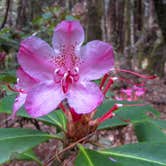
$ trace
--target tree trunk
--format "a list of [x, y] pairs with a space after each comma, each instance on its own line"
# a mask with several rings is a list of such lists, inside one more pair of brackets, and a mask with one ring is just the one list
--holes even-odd
[[16, 27], [19, 29], [23, 28], [25, 26], [30, 26], [30, 22], [37, 16], [39, 16], [42, 11], [42, 4], [41, 4], [42, 2], [38, 0], [27, 0], [29, 1], [25, 0], [19, 0], [18, 5], [17, 14]]
[[5, 25], [7, 21], [9, 11], [10, 5], [11, 0], [6, 0], [6, 9], [3, 21], [0, 27], [0, 29], [4, 28]]
[[164, 0], [154, 0], [154, 5], [156, 12], [159, 26], [160, 26], [162, 33], [162, 40], [160, 44], [158, 45], [157, 46], [155, 50], [153, 51], [152, 56], [153, 60], [152, 58], [150, 65], [148, 67], [152, 69], [155, 69], [156, 73], [160, 75], [160, 76], [164, 76], [165, 75], [165, 71], [163, 70], [165, 70], [166, 62], [166, 55], [165, 57], [166, 51], [166, 24], [165, 20], [166, 16], [166, 2], [165, 4]]
[[87, 26], [88, 24], [87, 31], [87, 39], [88, 41], [98, 39], [102, 39], [102, 38], [101, 21], [103, 9], [103, 2], [100, 0], [88, 0], [87, 3], [88, 11]]
[[165, 22], [166, 16], [166, 2], [163, 0], [154, 0], [154, 3], [157, 16], [158, 22], [159, 25], [162, 31], [164, 42], [166, 42], [166, 20]]

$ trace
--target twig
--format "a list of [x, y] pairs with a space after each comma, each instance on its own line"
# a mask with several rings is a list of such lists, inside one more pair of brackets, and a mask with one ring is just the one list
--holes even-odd
[[78, 144], [79, 143], [83, 141], [84, 141], [95, 133], [94, 131], [93, 133], [91, 133], [88, 135], [82, 138], [68, 146], [58, 153], [54, 155], [44, 163], [44, 166], [49, 166], [52, 161], [56, 158], [60, 161], [60, 160], [59, 156], [66, 151], [72, 148]]

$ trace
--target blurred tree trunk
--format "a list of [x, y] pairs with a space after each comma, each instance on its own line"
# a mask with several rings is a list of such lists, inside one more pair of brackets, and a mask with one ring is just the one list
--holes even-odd
[[14, 11], [13, 13], [13, 7], [14, 1], [12, 0], [10, 0], [10, 4], [8, 18], [7, 23], [8, 23], [10, 27], [14, 25], [15, 25], [15, 18], [14, 20], [13, 15]]
[[116, 1], [112, 0], [110, 0], [109, 3], [108, 18], [109, 18], [108, 22], [109, 20], [108, 24], [109, 30], [108, 36], [109, 35], [108, 37], [109, 39], [113, 44], [116, 49], [117, 47], [117, 38], [116, 25], [117, 19], [116, 12], [117, 14], [116, 9]]
[[156, 1], [154, 0], [154, 3], [157, 16], [158, 22], [159, 25], [162, 31], [163, 37], [164, 42], [166, 42], [166, 4], [165, 0], [158, 0]]
[[102, 37], [103, 40], [108, 42], [109, 40], [110, 42], [110, 29], [109, 25], [110, 17], [108, 16], [110, 16], [109, 12], [110, 14], [110, 10], [109, 6], [110, 0], [104, 0], [103, 9], [104, 11], [103, 12], [102, 23], [101, 21], [102, 29], [102, 33], [103, 39]]
[[141, 32], [143, 27], [143, 22], [142, 21], [143, 17], [143, 13], [142, 0], [137, 0], [136, 2], [135, 0], [135, 5], [136, 9], [134, 14], [135, 16], [135, 21], [134, 19], [135, 25], [137, 30]]
[[166, 55], [166, 20], [165, 22], [166, 16], [166, 2], [164, 0], [160, 0], [156, 1], [154, 0], [155, 11], [156, 11], [158, 23], [161, 29], [162, 33], [162, 41], [159, 46], [158, 46], [154, 52], [154, 53], [153, 57], [154, 55], [156, 59], [157, 60], [152, 63], [152, 67], [155, 67], [156, 65], [156, 72], [159, 73], [160, 76], [164, 76], [165, 75], [165, 71], [166, 59], [165, 53]]
[[124, 45], [123, 49], [124, 57], [125, 55], [124, 65], [127, 65], [123, 67], [126, 67], [124, 68], [131, 69], [132, 64], [131, 62], [132, 56], [130, 52], [131, 51], [130, 44], [131, 46], [131, 42], [130, 38], [131, 39], [130, 35], [131, 31], [131, 13], [129, 9], [130, 9], [130, 2], [129, 0], [125, 0], [124, 9], [124, 36], [123, 47]]
[[29, 14], [28, 16], [29, 12], [28, 14], [29, 11], [27, 7], [28, 7], [28, 1], [24, 0], [19, 0], [18, 5], [17, 14], [16, 27], [19, 29], [23, 27], [24, 24], [25, 26], [28, 22], [28, 20]]
[[124, 11], [125, 1], [123, 0], [116, 1], [114, 0], [105, 0], [105, 3], [107, 3], [108, 7], [106, 15], [106, 23], [108, 24], [106, 28], [107, 28], [106, 31], [108, 36], [106, 37], [109, 42], [110, 40], [113, 44], [115, 49], [121, 52], [123, 52], [124, 44], [124, 38], [125, 34], [124, 29]]
[[40, 3], [43, 3], [39, 0], [20, 0], [18, 1], [17, 16], [16, 23], [16, 27], [19, 29], [25, 26], [30, 26], [30, 22], [37, 16], [41, 13], [42, 9], [40, 8], [42, 8], [42, 4]]
[[[165, 21], [166, 13], [166, 4], [163, 3], [165, 2], [161, 0], [155, 1], [157, 0], [146, 0], [141, 2], [145, 3], [144, 4], [144, 8], [142, 20], [143, 22], [143, 31], [141, 36], [136, 45], [140, 45], [136, 48], [138, 49], [140, 66], [147, 71], [152, 74], [156, 74], [160, 76], [164, 76], [164, 72], [166, 57], [165, 55], [166, 51], [166, 25]], [[158, 24], [157, 24], [155, 19], [157, 15], [157, 18]], [[163, 35], [160, 34], [161, 30]]]
[[88, 14], [87, 23], [87, 39], [88, 41], [96, 39], [102, 39], [102, 36], [101, 21], [103, 9], [103, 1], [99, 0], [87, 0], [88, 13], [87, 16]]
[[11, 0], [6, 0], [6, 8], [3, 20], [1, 26], [0, 24], [0, 29], [4, 28], [5, 24], [6, 24], [9, 12], [9, 11]]
[[124, 5], [125, 3], [124, 2], [126, 1], [122, 0], [118, 0], [120, 1], [116, 1], [116, 29], [115, 27], [117, 35], [117, 40], [118, 50], [121, 52], [123, 52], [124, 47], [123, 43], [124, 45]]

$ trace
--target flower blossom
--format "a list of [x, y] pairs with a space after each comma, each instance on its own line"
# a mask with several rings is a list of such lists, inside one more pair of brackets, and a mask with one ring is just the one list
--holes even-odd
[[[19, 93], [24, 96], [19, 98], [24, 104], [26, 110], [29, 115], [33, 117], [37, 117], [45, 115], [57, 108], [60, 103], [65, 99], [67, 99], [68, 105], [78, 114], [84, 114], [89, 113], [95, 109], [102, 102], [104, 97], [101, 91], [97, 85], [92, 81], [100, 78], [112, 69], [114, 64], [113, 50], [111, 45], [107, 43], [100, 41], [96, 40], [92, 41], [81, 47], [84, 40], [84, 32], [82, 27], [78, 21], [63, 21], [56, 26], [54, 31], [52, 43], [53, 45], [53, 49], [44, 41], [39, 38], [32, 36], [22, 41], [20, 47], [18, 55], [18, 61], [22, 69], [21, 73], [25, 73], [19, 77], [23, 80], [27, 78], [31, 78], [28, 84], [22, 85], [20, 87], [24, 86], [23, 88], [26, 93]], [[14, 108], [15, 113], [18, 108]]]
[[139, 97], [143, 96], [145, 94], [146, 90], [144, 87], [140, 87], [136, 85], [132, 86], [131, 88], [123, 89], [121, 91], [121, 95], [120, 97], [116, 96], [115, 99], [121, 101], [121, 100], [134, 101], [139, 99]]

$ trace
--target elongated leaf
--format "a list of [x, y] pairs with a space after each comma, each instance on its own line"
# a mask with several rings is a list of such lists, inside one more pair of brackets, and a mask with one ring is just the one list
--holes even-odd
[[[66, 120], [65, 116], [61, 110], [56, 110], [45, 116], [38, 118], [37, 119], [49, 124], [57, 126], [64, 129], [66, 128]], [[13, 102], [14, 104], [15, 95], [5, 96], [1, 101], [0, 99], [0, 113], [6, 113], [11, 114], [12, 110]], [[25, 117], [27, 118], [31, 118], [26, 112], [23, 108], [19, 110], [17, 114], [19, 116]]]
[[165, 141], [166, 143], [166, 136], [160, 129], [160, 128], [151, 121], [150, 120], [148, 121], [136, 124], [135, 124], [134, 128], [135, 126], [135, 132], [139, 141], [150, 141], [154, 142]]
[[56, 138], [56, 136], [45, 133], [35, 130], [19, 128], [1, 128], [0, 131], [0, 164], [5, 162], [7, 161], [14, 156], [19, 153], [25, 152], [27, 150], [51, 138]]
[[161, 119], [163, 120], [159, 119], [152, 119], [151, 122], [156, 125], [160, 128], [162, 129], [166, 129], [166, 120]]
[[90, 166], [134, 166], [166, 166], [166, 155], [165, 157], [166, 151], [166, 143], [162, 143], [158, 142], [159, 143], [142, 143], [125, 145], [121, 147], [114, 148], [100, 151], [94, 151], [87, 149], [86, 149], [81, 146], [79, 147], [80, 149], [80, 153], [77, 158], [75, 162], [75, 166], [85, 166], [83, 165]]
[[[159, 116], [160, 113], [149, 105], [145, 105], [143, 106], [125, 106], [120, 108], [115, 112], [116, 116], [111, 119], [108, 120], [101, 124], [98, 128], [99, 129], [104, 129], [117, 126], [121, 126], [127, 124], [131, 122], [132, 123], [136, 123], [147, 120], [150, 118], [146, 115], [149, 113], [153, 113], [155, 116]], [[97, 112], [96, 114], [96, 118], [99, 117], [100, 117], [105, 113], [116, 103], [118, 103], [126, 105], [138, 104], [139, 103], [123, 101], [121, 102], [117, 101], [107, 100], [99, 107]]]
[[40, 165], [42, 165], [42, 164], [40, 160], [33, 151], [32, 149], [29, 150], [23, 153], [16, 155], [17, 156], [13, 159], [22, 160], [29, 160], [27, 161], [31, 160], [29, 161], [34, 161]]

